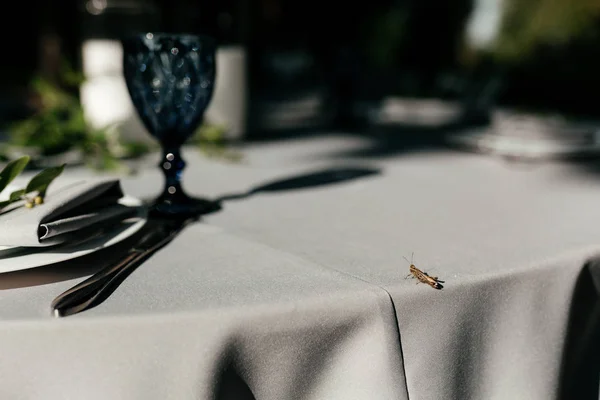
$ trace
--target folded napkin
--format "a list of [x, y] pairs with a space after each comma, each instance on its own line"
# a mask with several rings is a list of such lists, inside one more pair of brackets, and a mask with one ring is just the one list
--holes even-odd
[[94, 179], [66, 182], [61, 182], [60, 178], [50, 185], [43, 203], [32, 208], [25, 208], [22, 202], [15, 203], [0, 212], [0, 246], [11, 246], [36, 247], [54, 245], [83, 239], [93, 234], [97, 234], [99, 230], [109, 228], [134, 215], [139, 207], [126, 205], [119, 202], [124, 196], [119, 180], [109, 179]]

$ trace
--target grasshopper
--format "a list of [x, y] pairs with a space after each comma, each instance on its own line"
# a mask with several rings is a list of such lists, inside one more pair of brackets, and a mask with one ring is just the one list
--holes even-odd
[[417, 278], [417, 284], [420, 282], [424, 283], [434, 288], [439, 290], [443, 288], [443, 285], [440, 284], [445, 281], [439, 280], [437, 276], [431, 276], [426, 272], [422, 271], [415, 266], [413, 262], [414, 256], [414, 251], [411, 256], [411, 262], [406, 257], [402, 256], [410, 265], [410, 274], [407, 275], [405, 279], [412, 278]]

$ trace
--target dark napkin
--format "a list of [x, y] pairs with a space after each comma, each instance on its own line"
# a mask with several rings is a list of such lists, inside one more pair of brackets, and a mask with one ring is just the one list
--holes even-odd
[[23, 202], [15, 203], [3, 210], [0, 214], [0, 246], [36, 247], [54, 245], [84, 239], [87, 235], [96, 234], [101, 229], [107, 229], [134, 215], [138, 211], [138, 206], [125, 204], [121, 201], [124, 197], [120, 182], [115, 179], [84, 179], [77, 181], [65, 182], [57, 179], [49, 188], [43, 203], [32, 208], [26, 208]]

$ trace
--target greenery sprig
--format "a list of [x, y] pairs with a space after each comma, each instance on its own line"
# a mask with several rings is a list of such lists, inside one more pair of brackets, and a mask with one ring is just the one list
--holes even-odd
[[[78, 160], [84, 161], [87, 166], [98, 171], [117, 171], [134, 172], [123, 161], [140, 158], [158, 148], [154, 143], [125, 140], [122, 132], [124, 128], [118, 123], [99, 129], [90, 125], [86, 120], [81, 102], [76, 94], [84, 81], [83, 74], [73, 69], [67, 63], [63, 63], [59, 76], [52, 80], [41, 76], [34, 77], [30, 83], [33, 110], [32, 114], [23, 119], [16, 121], [8, 126], [8, 143], [0, 143], [0, 159], [5, 161], [21, 155], [31, 156], [33, 164], [45, 164], [50, 159], [62, 156], [74, 156]], [[224, 136], [227, 128], [205, 122], [197, 131], [191, 143], [197, 146], [204, 155], [236, 163], [241, 159], [241, 155], [228, 149]]]
[[[16, 202], [25, 201], [25, 207], [30, 208], [42, 204], [46, 195], [47, 190], [49, 186], [64, 170], [66, 163], [59, 166], [47, 168], [41, 171], [33, 177], [28, 183], [25, 188], [12, 191], [7, 200], [0, 201], [0, 211], [6, 207]], [[23, 156], [8, 163], [0, 172], [0, 194], [4, 191], [9, 184], [20, 174], [24, 171], [30, 160], [30, 156]]]
[[236, 163], [241, 162], [244, 158], [242, 153], [230, 148], [227, 143], [225, 135], [227, 131], [226, 127], [221, 125], [215, 125], [207, 123], [203, 123], [196, 131], [190, 141], [190, 143], [198, 147], [201, 153], [210, 158], [219, 159], [227, 162]]
[[136, 158], [149, 151], [148, 146], [140, 142], [130, 142], [122, 140], [118, 131], [110, 132], [113, 127], [102, 129], [95, 129], [87, 123], [82, 105], [75, 94], [78, 86], [82, 81], [72, 69], [65, 68], [59, 84], [42, 77], [36, 77], [30, 82], [35, 105], [33, 114], [22, 120], [16, 121], [9, 126], [9, 142], [3, 146], [5, 155], [17, 152], [31, 156], [35, 159], [51, 157], [74, 151], [80, 154], [88, 166], [96, 170], [117, 170], [125, 168], [121, 161], [128, 158]]

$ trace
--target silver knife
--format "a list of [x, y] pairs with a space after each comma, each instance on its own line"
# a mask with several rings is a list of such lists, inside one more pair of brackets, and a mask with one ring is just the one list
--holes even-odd
[[134, 246], [123, 257], [103, 268], [92, 276], [56, 297], [51, 304], [52, 314], [56, 317], [63, 317], [75, 314], [89, 309], [98, 305], [108, 298], [130, 273], [134, 271], [139, 265], [155, 252], [171, 241], [186, 226], [199, 218], [191, 217], [189, 218], [151, 218], [144, 229], [144, 233]]

